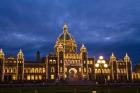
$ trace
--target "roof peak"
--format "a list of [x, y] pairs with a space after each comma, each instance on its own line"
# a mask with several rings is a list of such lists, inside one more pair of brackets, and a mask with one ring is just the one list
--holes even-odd
[[127, 52], [125, 56], [125, 57], [129, 57]]
[[0, 53], [4, 54], [3, 50], [4, 49], [0, 48]]
[[65, 23], [63, 27], [63, 33], [68, 33], [68, 25]]
[[111, 56], [115, 56], [113, 52], [112, 52]]

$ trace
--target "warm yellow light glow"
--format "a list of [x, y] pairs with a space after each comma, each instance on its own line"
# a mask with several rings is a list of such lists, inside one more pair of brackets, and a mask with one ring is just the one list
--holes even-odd
[[31, 75], [31, 80], [34, 80], [34, 75]]
[[27, 80], [30, 80], [30, 75], [28, 75], [27, 78]]
[[35, 79], [36, 80], [38, 80], [38, 76], [36, 74]]
[[99, 59], [104, 59], [104, 57], [103, 56], [99, 56]]
[[109, 66], [106, 64], [104, 64], [104, 67], [107, 68]]
[[53, 80], [54, 79], [54, 75], [51, 75], [51, 79]]
[[14, 74], [12, 78], [14, 79], [12, 80], [16, 80], [16, 76]]
[[99, 67], [99, 64], [95, 64], [95, 67]]
[[105, 62], [105, 60], [102, 60], [103, 65]]
[[97, 63], [101, 63], [101, 60], [98, 60]]
[[40, 79], [38, 80], [42, 80], [42, 76], [40, 74], [38, 78]]

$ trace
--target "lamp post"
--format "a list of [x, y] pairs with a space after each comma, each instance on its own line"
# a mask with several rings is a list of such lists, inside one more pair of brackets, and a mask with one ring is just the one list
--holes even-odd
[[[95, 65], [96, 70], [97, 69], [97, 72], [96, 73], [98, 73], [99, 75], [102, 75], [98, 77], [101, 77], [101, 80], [105, 80], [103, 82], [105, 82], [106, 83], [106, 79], [103, 74], [104, 74], [103, 70], [106, 69], [108, 67], [108, 65], [105, 60], [105, 61], [103, 56], [99, 56], [99, 57]], [[101, 72], [98, 71], [99, 69]], [[100, 78], [99, 79], [100, 79]]]

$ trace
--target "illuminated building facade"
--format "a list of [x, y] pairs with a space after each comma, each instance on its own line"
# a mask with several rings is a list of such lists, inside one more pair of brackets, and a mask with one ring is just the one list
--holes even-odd
[[45, 57], [41, 58], [40, 59], [40, 54], [38, 50], [36, 57], [36, 61], [28, 61], [24, 59], [24, 55], [21, 49], [18, 52], [16, 57], [11, 56], [7, 57], [5, 57], [5, 55], [2, 49], [0, 51], [0, 80], [3, 81], [31, 81], [45, 81], [66, 80], [73, 80], [71, 81], [78, 80], [84, 80], [103, 81], [103, 82], [110, 81], [131, 81], [132, 79], [132, 64], [129, 56], [126, 54], [123, 60], [117, 60], [117, 59], [113, 53], [112, 54], [109, 60], [105, 60], [103, 56], [100, 56], [98, 60], [97, 59], [96, 61], [94, 57], [89, 57], [88, 55], [88, 51], [84, 44], [83, 43], [80, 49], [80, 52], [77, 51], [77, 44], [75, 40], [71, 35], [68, 30], [68, 26], [65, 24], [63, 27], [63, 32], [58, 38], [54, 47], [55, 51], [53, 54], [50, 54]]

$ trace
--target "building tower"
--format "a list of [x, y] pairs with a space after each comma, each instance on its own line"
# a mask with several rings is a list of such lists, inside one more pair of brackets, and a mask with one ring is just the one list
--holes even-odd
[[0, 49], [0, 80], [3, 81], [4, 81], [4, 67], [5, 55], [2, 49]]
[[57, 56], [58, 62], [56, 63], [58, 63], [57, 67], [58, 65], [57, 69], [58, 67], [58, 79], [64, 79], [65, 78], [65, 74], [64, 69], [65, 68], [64, 65], [64, 49], [62, 45], [63, 44], [59, 44], [59, 46], [57, 48]]
[[20, 80], [24, 80], [24, 55], [21, 49], [20, 49], [17, 55], [17, 79]]
[[110, 76], [112, 81], [117, 80], [117, 61], [115, 56], [113, 52], [112, 55], [111, 54], [109, 63], [110, 67]]
[[84, 45], [83, 43], [80, 49], [80, 54], [82, 59], [83, 67], [82, 69], [83, 79], [88, 79], [88, 70], [87, 57], [88, 59], [87, 54], [87, 49]]
[[126, 70], [127, 80], [130, 81], [132, 80], [132, 64], [130, 58], [126, 52], [125, 58], [124, 56], [124, 61], [126, 64]]

